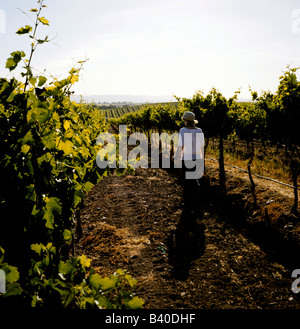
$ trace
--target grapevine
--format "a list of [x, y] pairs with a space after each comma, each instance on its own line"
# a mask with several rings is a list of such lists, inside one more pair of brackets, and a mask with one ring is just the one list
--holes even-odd
[[[0, 177], [2, 184], [0, 195], [0, 269], [5, 272], [8, 284], [6, 293], [0, 294], [0, 302], [6, 305], [20, 305], [24, 307], [71, 308], [141, 308], [142, 300], [132, 295], [134, 283], [126, 273], [118, 271], [111, 279], [101, 278], [90, 269], [90, 261], [83, 256], [69, 258], [75, 222], [75, 214], [86, 194], [101, 178], [106, 173], [95, 165], [98, 148], [96, 142], [97, 136], [107, 129], [105, 119], [98, 110], [86, 104], [73, 102], [70, 98], [70, 90], [77, 81], [84, 61], [80, 61], [77, 66], [71, 69], [68, 76], [61, 80], [55, 78], [51, 80], [42, 75], [34, 76], [32, 67], [33, 55], [39, 45], [49, 42], [48, 36], [38, 40], [36, 33], [39, 25], [49, 25], [49, 21], [41, 15], [46, 6], [43, 0], [38, 0], [38, 7], [30, 10], [31, 14], [35, 15], [34, 26], [27, 25], [19, 29], [16, 34], [29, 36], [31, 43], [31, 49], [28, 59], [23, 51], [12, 52], [6, 63], [6, 68], [12, 72], [23, 62], [22, 80], [0, 78], [0, 147], [2, 156], [0, 160]], [[101, 282], [112, 281], [110, 288], [115, 290], [111, 295], [106, 294], [107, 288], [103, 288]], [[115, 296], [126, 295], [122, 301]]]

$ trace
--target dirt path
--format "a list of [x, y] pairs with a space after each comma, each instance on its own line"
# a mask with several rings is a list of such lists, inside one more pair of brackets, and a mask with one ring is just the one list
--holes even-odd
[[[92, 261], [92, 265], [100, 274], [109, 275], [119, 268], [127, 269], [138, 281], [136, 293], [145, 300], [144, 308], [179, 309], [205, 309], [248, 308], [252, 309], [269, 308], [300, 308], [300, 296], [291, 292], [292, 270], [300, 267], [299, 253], [294, 249], [274, 251], [274, 243], [264, 243], [273, 240], [277, 245], [276, 236], [266, 235], [263, 229], [258, 236], [248, 223], [261, 221], [262, 210], [251, 209], [251, 196], [248, 182], [234, 176], [233, 172], [227, 172], [228, 195], [224, 195], [218, 190], [216, 165], [210, 163], [207, 167], [207, 173], [201, 184], [198, 198], [199, 202], [194, 208], [187, 211], [182, 208], [182, 190], [177, 174], [158, 169], [139, 169], [135, 175], [113, 176], [106, 177], [92, 189], [87, 198], [81, 214], [83, 230], [83, 236], [76, 244], [76, 254], [86, 254]], [[276, 205], [280, 203], [281, 215], [287, 207], [275, 192], [262, 186], [258, 189], [260, 202], [268, 205], [263, 208], [263, 213], [268, 213], [268, 218], [272, 221], [279, 211]], [[293, 225], [293, 230], [297, 235], [297, 227]]]

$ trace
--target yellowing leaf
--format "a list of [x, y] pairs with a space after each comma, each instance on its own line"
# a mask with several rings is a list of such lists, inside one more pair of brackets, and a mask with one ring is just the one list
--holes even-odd
[[128, 282], [131, 287], [134, 287], [136, 285], [137, 281], [138, 280], [134, 279], [131, 275], [126, 274], [125, 277], [125, 278]]
[[72, 84], [73, 84], [79, 80], [79, 79], [78, 75], [73, 75], [72, 77], [71, 75], [70, 82]]
[[68, 139], [72, 138], [74, 134], [74, 131], [71, 129], [67, 130], [64, 134], [64, 137]]
[[68, 130], [70, 127], [70, 123], [67, 119], [67, 121], [65, 121], [63, 125], [65, 130]]
[[53, 120], [59, 122], [60, 118], [57, 112], [54, 112], [52, 118]]
[[80, 262], [83, 267], [88, 267], [90, 266], [91, 260], [86, 257], [85, 255], [82, 255], [78, 257], [78, 258]]
[[126, 271], [122, 269], [118, 269], [115, 273], [117, 275], [118, 275], [122, 276], [126, 274]]
[[49, 20], [48, 20], [44, 17], [38, 17], [38, 20], [44, 25], [49, 25]]
[[67, 155], [71, 154], [73, 151], [73, 145], [71, 141], [69, 141], [63, 142], [62, 140], [58, 140], [57, 145], [58, 143], [57, 147], [60, 151], [61, 150]]
[[21, 149], [21, 153], [22, 151], [25, 155], [26, 154], [29, 152], [30, 149], [30, 146], [28, 145], [22, 145]]
[[31, 31], [32, 31], [32, 27], [30, 25], [26, 25], [26, 26], [19, 29], [16, 33], [20, 35], [28, 33]]

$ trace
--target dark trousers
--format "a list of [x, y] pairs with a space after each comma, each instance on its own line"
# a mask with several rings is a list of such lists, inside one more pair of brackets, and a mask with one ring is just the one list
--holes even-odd
[[199, 178], [188, 178], [187, 175], [188, 172], [195, 172], [196, 168], [196, 163], [192, 160], [182, 160], [181, 173], [181, 177], [183, 185], [183, 196], [184, 202], [186, 206], [190, 206], [194, 205], [197, 200], [197, 194], [199, 186], [200, 185]]

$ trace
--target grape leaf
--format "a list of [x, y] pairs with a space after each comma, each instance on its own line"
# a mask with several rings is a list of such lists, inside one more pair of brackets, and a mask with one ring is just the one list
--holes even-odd
[[142, 306], [144, 303], [143, 299], [139, 297], [134, 296], [131, 300], [126, 303], [129, 308], [132, 309], [138, 309], [142, 308]]
[[31, 249], [37, 253], [39, 255], [40, 255], [44, 247], [43, 244], [39, 243], [41, 244], [33, 244], [31, 245]]
[[7, 59], [6, 64], [6, 68], [7, 68], [11, 71], [15, 69], [20, 61], [21, 61], [22, 57], [25, 57], [25, 53], [22, 51], [11, 52], [11, 57]]
[[71, 154], [74, 150], [73, 149], [73, 145], [71, 141], [68, 141], [64, 142], [61, 140], [60, 140], [56, 143], [58, 144], [57, 147], [60, 151], [61, 150], [67, 155]]
[[54, 214], [60, 214], [62, 209], [62, 206], [60, 205], [60, 201], [58, 198], [52, 197], [51, 198], [45, 197], [46, 204], [44, 218], [46, 221], [46, 227], [52, 229], [54, 228]]
[[48, 20], [44, 17], [38, 17], [38, 20], [44, 25], [49, 25], [49, 20]]
[[48, 79], [42, 76], [39, 76], [39, 80], [38, 87], [40, 87], [44, 85], [46, 82], [47, 80]]
[[112, 275], [110, 278], [106, 277], [100, 280], [99, 281], [100, 289], [104, 291], [110, 290], [116, 287], [117, 283], [119, 280], [118, 276], [116, 276]]
[[93, 274], [89, 276], [89, 282], [93, 288], [94, 287], [97, 290], [101, 289], [100, 288], [100, 286], [102, 278], [99, 274]]
[[25, 144], [26, 145], [22, 145], [21, 149], [21, 153], [22, 151], [25, 155], [26, 154], [29, 152], [30, 148], [30, 146]]
[[24, 26], [26, 27], [21, 27], [16, 33], [20, 35], [28, 33], [32, 31], [32, 27], [29, 25]]

